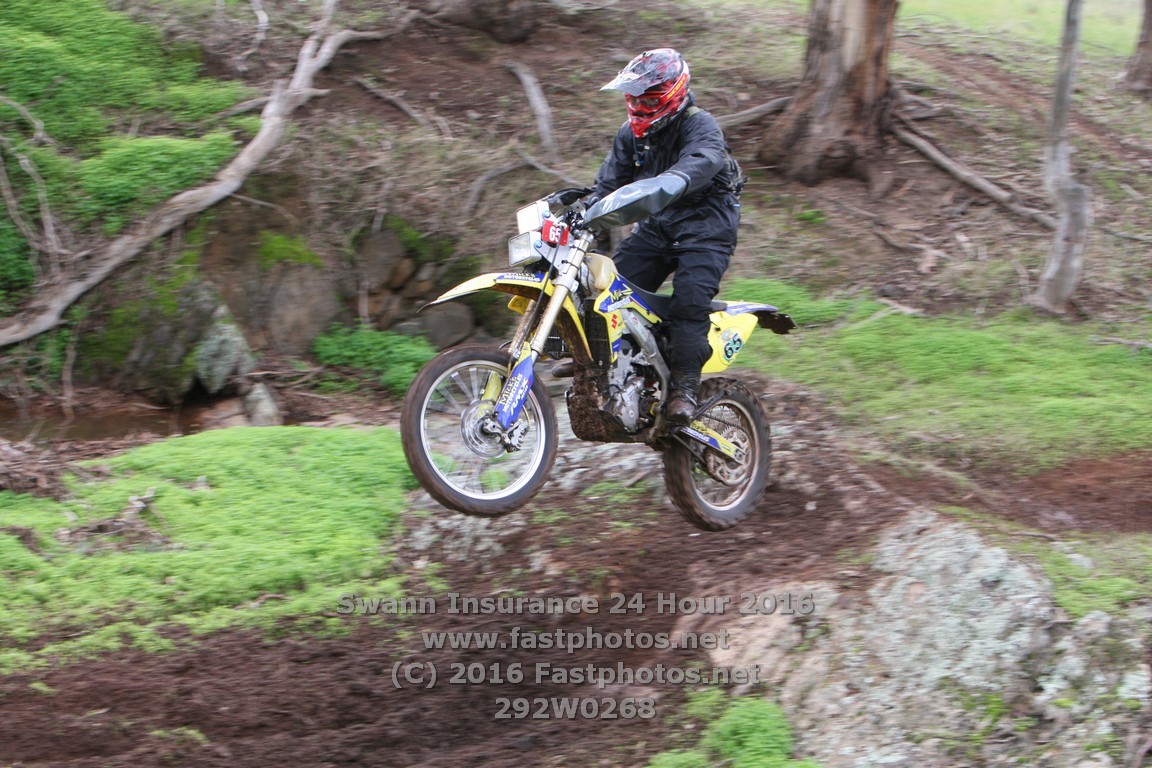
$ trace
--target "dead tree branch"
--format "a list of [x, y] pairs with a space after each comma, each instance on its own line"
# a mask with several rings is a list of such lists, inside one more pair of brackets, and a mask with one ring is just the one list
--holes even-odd
[[998, 186], [963, 163], [951, 158], [931, 142], [909, 130], [893, 126], [892, 131], [897, 138], [915, 149], [959, 181], [986, 195], [1010, 211], [1052, 230], [1056, 229], [1056, 221], [1049, 215], [1020, 204], [1012, 193]]
[[743, 111], [728, 115], [718, 116], [716, 119], [721, 128], [730, 128], [752, 123], [766, 116], [782, 112], [791, 101], [791, 97], [781, 97]]
[[1152, 243], [1152, 237], [1132, 234], [1121, 232], [1108, 227], [1101, 226], [1100, 229], [1107, 234], [1117, 238], [1144, 243]]
[[431, 126], [429, 120], [412, 107], [398, 95], [387, 92], [375, 86], [362, 76], [353, 77], [354, 82], [373, 95], [396, 107], [422, 127], [427, 128]]
[[486, 185], [494, 179], [505, 174], [528, 167], [528, 162], [521, 161], [493, 169], [480, 176], [472, 185], [468, 195], [462, 207], [462, 215], [468, 218], [475, 209]]
[[509, 61], [504, 64], [520, 81], [526, 93], [531, 108], [536, 118], [537, 129], [541, 143], [549, 162], [555, 162], [558, 158], [557, 146], [553, 135], [551, 110], [539, 82], [530, 69], [516, 61]]
[[565, 183], [571, 186], [583, 186], [582, 182], [567, 175], [562, 172], [549, 167], [545, 165], [535, 158], [529, 155], [522, 150], [518, 148], [515, 151], [527, 164], [539, 171], [556, 177]]
[[246, 59], [258, 52], [266, 37], [269, 24], [269, 18], [263, 7], [262, 0], [250, 0], [253, 11], [257, 18], [257, 30], [250, 48], [238, 55], [235, 64], [236, 69], [241, 72], [247, 71]]
[[217, 114], [217, 116], [223, 118], [230, 117], [261, 109], [267, 104], [269, 97], [265, 96], [244, 101]]
[[[323, 15], [299, 51], [294, 72], [287, 83], [277, 82], [263, 110], [261, 127], [256, 136], [208, 183], [179, 193], [158, 206], [127, 232], [96, 251], [86, 271], [59, 279], [40, 293], [23, 312], [0, 323], [0, 347], [26, 340], [55, 327], [68, 307], [121, 266], [134, 258], [152, 241], [166, 234], [190, 218], [238, 191], [247, 178], [285, 137], [294, 112], [317, 92], [312, 86], [317, 73], [327, 66], [341, 47], [354, 41], [386, 38], [386, 33], [348, 30], [329, 31], [338, 0], [326, 0]], [[402, 23], [391, 35], [404, 29]]]
[[[17, 151], [12, 143], [4, 136], [0, 134], [0, 146], [16, 159], [21, 168], [31, 179], [36, 190], [41, 214], [41, 227], [38, 231], [24, 216], [20, 209], [20, 202], [15, 193], [3, 163], [3, 153], [0, 151], [0, 196], [10, 217], [24, 238], [34, 251], [47, 257], [48, 272], [53, 275], [59, 274], [63, 260], [70, 255], [62, 245], [57, 232], [48, 199], [45, 182], [32, 162], [26, 155]], [[34, 265], [42, 278], [44, 264], [37, 261]]]
[[1135, 340], [1131, 340], [1115, 337], [1101, 337], [1095, 340], [1103, 344], [1113, 344], [1129, 346], [1138, 349], [1147, 349], [1152, 350], [1152, 342], [1139, 341]]
[[8, 98], [0, 93], [0, 104], [4, 104], [20, 114], [33, 128], [33, 132], [32, 141], [39, 144], [48, 143], [53, 143], [51, 139], [46, 134], [43, 123], [39, 120], [25, 107], [19, 103]]

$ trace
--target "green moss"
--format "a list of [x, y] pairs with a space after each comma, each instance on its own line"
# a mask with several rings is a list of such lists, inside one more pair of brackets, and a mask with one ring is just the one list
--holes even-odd
[[267, 271], [277, 264], [283, 263], [324, 267], [322, 259], [309, 248], [307, 242], [301, 237], [285, 235], [265, 230], [260, 233], [260, 244], [257, 257], [261, 270]]
[[405, 393], [421, 367], [436, 355], [436, 349], [422, 337], [410, 337], [386, 331], [381, 332], [366, 326], [350, 327], [334, 326], [314, 341], [313, 351], [318, 361], [324, 365], [351, 368], [374, 374], [382, 386], [396, 394]]
[[[292, 616], [309, 628], [331, 631], [334, 624], [322, 616], [335, 610], [335, 595], [344, 592], [384, 594], [398, 589], [381, 546], [403, 504], [404, 491], [414, 485], [404, 463], [398, 435], [389, 429], [370, 432], [285, 427], [219, 430], [149, 445], [102, 462], [112, 475], [96, 483], [70, 482], [72, 498], [68, 503], [0, 492], [6, 524], [31, 528], [43, 544], [41, 555], [19, 551], [13, 537], [0, 535], [0, 646], [0, 669], [25, 668], [51, 656], [85, 656], [131, 647], [160, 651], [175, 647], [163, 630], [178, 624], [199, 633], [241, 624], [271, 627]], [[52, 536], [59, 527], [74, 529], [119, 516], [129, 497], [143, 494], [155, 488], [146, 525], [153, 533], [137, 542], [95, 533], [65, 545]], [[37, 649], [35, 638], [55, 634], [66, 639]], [[284, 597], [256, 604], [252, 602], [269, 593]]]
[[81, 208], [84, 216], [89, 220], [101, 219], [104, 234], [116, 234], [129, 221], [134, 212], [153, 206], [179, 191], [196, 185], [210, 178], [235, 151], [235, 142], [229, 133], [214, 133], [199, 139], [164, 137], [134, 138], [109, 138], [101, 142], [99, 154], [81, 162], [78, 170], [80, 187], [87, 197]]
[[402, 219], [393, 215], [385, 216], [384, 226], [396, 234], [401, 241], [407, 254], [421, 264], [428, 263], [444, 263], [450, 260], [454, 252], [455, 248], [451, 241], [445, 238], [438, 238], [421, 232]]
[[[813, 761], [791, 759], [792, 743], [791, 731], [783, 711], [778, 705], [761, 698], [746, 698], [731, 702], [724, 714], [711, 722], [695, 750], [676, 750], [658, 754], [648, 763], [648, 768], [702, 768], [711, 765], [729, 765], [735, 768], [819, 768]], [[695, 699], [698, 706], [703, 706], [710, 713], [716, 713], [715, 695]]]
[[[87, 375], [96, 375], [103, 371], [121, 371], [141, 335], [159, 324], [179, 320], [181, 295], [185, 288], [200, 278], [198, 267], [199, 250], [191, 249], [184, 253], [168, 275], [164, 278], [150, 277], [145, 280], [146, 290], [144, 298], [124, 301], [112, 309], [98, 328], [87, 333], [81, 338], [79, 362], [80, 370]], [[171, 372], [172, 381], [182, 381], [195, 367], [194, 356], [190, 353]]]

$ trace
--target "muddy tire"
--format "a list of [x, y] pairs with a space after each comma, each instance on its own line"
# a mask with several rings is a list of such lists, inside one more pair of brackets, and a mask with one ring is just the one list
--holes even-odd
[[525, 427], [520, 450], [507, 451], [498, 437], [489, 435], [480, 428], [484, 416], [495, 408], [495, 398], [507, 377], [508, 355], [498, 349], [482, 346], [463, 346], [444, 351], [426, 365], [412, 383], [405, 398], [401, 418], [402, 443], [407, 462], [422, 487], [443, 506], [466, 514], [484, 517], [497, 517], [515, 511], [532, 498], [546, 482], [557, 452], [557, 431], [555, 410], [545, 386], [536, 378], [517, 423]]
[[670, 498], [684, 519], [697, 528], [708, 531], [721, 531], [733, 527], [754, 510], [762, 497], [770, 479], [771, 439], [766, 417], [757, 399], [743, 384], [731, 379], [715, 378], [704, 381], [698, 398], [702, 404], [720, 394], [720, 398], [699, 420], [737, 445], [744, 454], [744, 461], [730, 460], [700, 445], [689, 447], [675, 440], [663, 452], [665, 482]]

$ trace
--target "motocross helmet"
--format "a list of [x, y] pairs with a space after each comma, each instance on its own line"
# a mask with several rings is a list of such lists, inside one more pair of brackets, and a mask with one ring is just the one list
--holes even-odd
[[611, 81], [600, 90], [618, 90], [625, 94], [631, 129], [637, 138], [642, 138], [664, 126], [688, 105], [690, 75], [687, 63], [675, 49], [661, 48], [643, 52], [637, 56]]

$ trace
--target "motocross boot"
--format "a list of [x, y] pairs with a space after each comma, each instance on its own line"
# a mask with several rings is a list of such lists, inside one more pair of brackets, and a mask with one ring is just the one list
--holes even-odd
[[665, 414], [670, 423], [677, 425], [685, 425], [689, 423], [698, 406], [697, 397], [700, 386], [700, 372], [692, 372], [673, 370], [670, 386], [670, 395], [666, 405]]
[[551, 371], [552, 376], [556, 378], [573, 378], [575, 369], [574, 361], [570, 360], [564, 360], [553, 367]]

